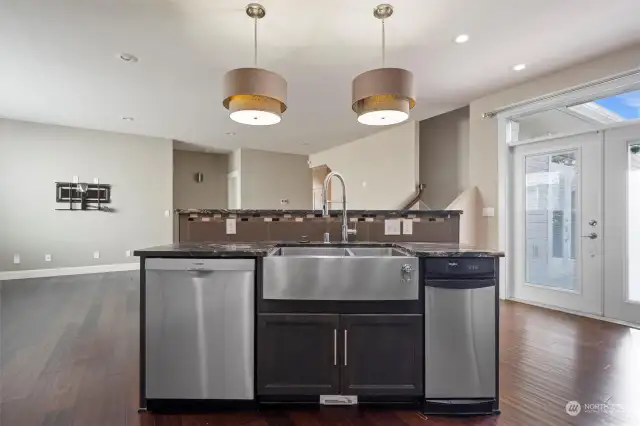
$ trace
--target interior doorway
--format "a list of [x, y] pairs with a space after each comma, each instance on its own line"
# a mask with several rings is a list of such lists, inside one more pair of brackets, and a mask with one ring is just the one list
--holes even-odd
[[[313, 210], [318, 210], [322, 209], [322, 192], [324, 181], [326, 177], [332, 170], [326, 165], [320, 165], [312, 168], [312, 176]], [[327, 195], [329, 200], [331, 200], [331, 181], [328, 187], [328, 191]]]

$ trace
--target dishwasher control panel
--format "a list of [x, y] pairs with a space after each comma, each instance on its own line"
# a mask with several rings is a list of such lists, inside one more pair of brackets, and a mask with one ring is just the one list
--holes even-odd
[[494, 258], [474, 258], [470, 257], [464, 258], [450, 258], [429, 258], [423, 259], [425, 278], [440, 279], [462, 279], [467, 278], [472, 279], [495, 278], [496, 264], [497, 260]]

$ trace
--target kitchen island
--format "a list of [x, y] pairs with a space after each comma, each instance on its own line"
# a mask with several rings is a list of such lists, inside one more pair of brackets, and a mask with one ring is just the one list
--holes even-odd
[[140, 408], [154, 411], [283, 403], [340, 404], [369, 403], [404, 403], [424, 407], [426, 412], [452, 414], [498, 412], [498, 362], [497, 260], [503, 253], [451, 244], [358, 242], [341, 244], [274, 242], [226, 243], [180, 243], [135, 251], [141, 259]]

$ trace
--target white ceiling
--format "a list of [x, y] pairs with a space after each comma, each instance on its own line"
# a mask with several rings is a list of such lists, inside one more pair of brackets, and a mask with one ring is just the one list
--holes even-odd
[[[221, 103], [221, 78], [228, 69], [252, 65], [252, 22], [244, 13], [245, 0], [0, 0], [0, 117], [171, 138], [223, 150], [243, 147], [309, 154], [380, 130], [358, 124], [350, 106], [351, 79], [361, 72], [380, 65], [380, 24], [371, 14], [378, 1], [310, 0], [263, 0], [268, 16], [259, 22], [259, 66], [279, 73], [288, 80], [289, 107], [280, 125], [258, 128], [240, 126], [231, 121]], [[484, 94], [640, 40], [640, 0], [394, 0], [395, 14], [387, 22], [387, 65], [407, 68], [415, 74], [418, 103], [411, 118], [422, 119], [459, 107]], [[128, 52], [140, 57], [135, 65], [117, 60], [118, 52]], [[472, 36], [469, 43], [459, 46], [451, 40], [462, 32]], [[512, 72], [512, 64], [527, 63], [526, 71]], [[135, 117], [133, 122], [122, 121], [123, 116]]]

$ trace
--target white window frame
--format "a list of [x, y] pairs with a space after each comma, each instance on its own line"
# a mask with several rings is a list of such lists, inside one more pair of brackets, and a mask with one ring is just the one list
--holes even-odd
[[513, 150], [514, 146], [566, 137], [570, 136], [637, 124], [640, 119], [608, 124], [588, 131], [559, 134], [519, 141], [514, 141], [512, 126], [516, 124], [512, 120], [516, 118], [536, 113], [602, 98], [640, 89], [640, 68], [626, 72], [618, 74], [580, 85], [568, 88], [545, 95], [499, 108], [495, 115], [498, 127], [498, 224], [498, 240], [499, 250], [505, 253], [505, 260], [500, 263], [500, 298], [505, 299], [512, 298], [514, 280], [513, 273], [514, 269], [513, 218], [510, 209], [513, 198], [512, 176], [513, 168]]

